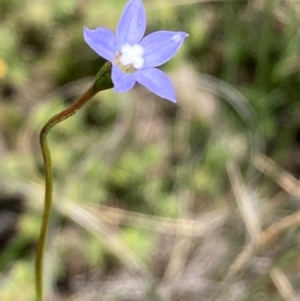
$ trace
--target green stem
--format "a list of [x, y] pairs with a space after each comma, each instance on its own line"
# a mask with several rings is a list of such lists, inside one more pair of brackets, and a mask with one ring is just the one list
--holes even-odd
[[91, 87], [74, 103], [69, 107], [51, 118], [49, 120], [43, 127], [40, 133], [40, 143], [44, 160], [45, 174], [45, 194], [44, 209], [37, 249], [35, 271], [36, 301], [43, 301], [43, 266], [45, 247], [49, 223], [49, 220], [52, 206], [53, 192], [53, 177], [51, 155], [47, 140], [47, 135], [52, 128], [57, 124], [72, 116], [73, 115], [96, 94], [100, 91], [108, 89], [113, 87], [110, 76], [111, 70], [111, 64], [107, 61], [103, 66], [98, 73], [95, 81]]

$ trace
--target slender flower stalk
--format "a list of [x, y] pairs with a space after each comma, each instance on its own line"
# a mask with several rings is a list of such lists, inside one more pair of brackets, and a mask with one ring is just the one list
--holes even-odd
[[111, 80], [111, 64], [107, 61], [103, 66], [98, 73], [95, 81], [89, 89], [74, 103], [71, 106], [49, 119], [49, 121], [45, 124], [40, 133], [40, 143], [44, 160], [45, 172], [45, 196], [44, 209], [41, 226], [37, 249], [35, 271], [36, 279], [35, 283], [36, 287], [36, 301], [43, 301], [43, 266], [45, 247], [53, 198], [53, 176], [51, 155], [47, 140], [47, 136], [50, 130], [57, 124], [72, 116], [81, 109], [83, 105], [87, 103], [93, 96], [99, 92], [113, 87]]

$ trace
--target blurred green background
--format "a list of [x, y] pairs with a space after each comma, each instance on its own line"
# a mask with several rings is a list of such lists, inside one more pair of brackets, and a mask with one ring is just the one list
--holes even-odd
[[[276, 0], [205, 1], [197, 0], [144, 0], [148, 22], [147, 33], [162, 29], [187, 31], [190, 35], [175, 58], [162, 67], [175, 85], [178, 97], [178, 105], [159, 98], [139, 86], [124, 94], [114, 94], [112, 89], [99, 94], [75, 116], [55, 127], [49, 136], [54, 168], [54, 203], [46, 256], [46, 287], [48, 300], [105, 300], [109, 301], [160, 300], [192, 301], [211, 300], [271, 300], [300, 301], [299, 177], [300, 169], [300, 87], [299, 80], [300, 58], [300, 1]], [[93, 28], [104, 26], [115, 30], [126, 0], [0, 0], [0, 266], [0, 301], [25, 301], [34, 299], [34, 259], [42, 212], [44, 193], [43, 164], [38, 141], [39, 130], [48, 119], [74, 101], [89, 85], [103, 62], [83, 41], [82, 26]]]

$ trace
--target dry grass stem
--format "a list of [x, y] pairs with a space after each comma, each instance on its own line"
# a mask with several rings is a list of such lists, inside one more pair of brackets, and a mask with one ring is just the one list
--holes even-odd
[[297, 294], [293, 288], [291, 284], [280, 268], [275, 267], [273, 268], [272, 268], [270, 272], [270, 276], [273, 282], [282, 298], [286, 301], [300, 301], [300, 297]]
[[287, 192], [292, 195], [298, 194], [297, 193], [299, 185], [299, 181], [289, 173], [285, 171], [285, 170], [281, 168], [271, 159], [264, 155], [260, 153], [256, 153], [253, 162], [254, 166], [263, 173], [265, 174], [271, 178], [281, 187]]
[[260, 251], [265, 248], [269, 245], [284, 232], [292, 228], [292, 227], [299, 226], [300, 222], [300, 211], [297, 212], [281, 219], [280, 221], [273, 224], [261, 233], [257, 242], [250, 242], [238, 256], [229, 269], [228, 273], [225, 277], [226, 281], [231, 278], [239, 272], [247, 267], [248, 264], [257, 251]]
[[135, 255], [122, 241], [116, 233], [111, 229], [102, 223], [94, 216], [86, 210], [81, 207], [69, 202], [67, 203], [61, 203], [59, 207], [59, 211], [77, 223], [90, 232], [95, 234], [99, 239], [101, 239], [111, 252], [117, 256], [134, 275], [147, 281], [152, 280], [152, 276], [149, 273], [147, 269], [144, 265]]
[[115, 226], [122, 225], [130, 226], [134, 228], [138, 228], [150, 231], [169, 234], [176, 234], [182, 236], [193, 236], [200, 237], [224, 225], [229, 215], [229, 211], [225, 208], [214, 210], [200, 216], [197, 220], [179, 219], [166, 218], [127, 211], [121, 209], [98, 205], [91, 206], [85, 206], [85, 208], [104, 223], [111, 224]]
[[[182, 273], [186, 265], [188, 257], [190, 252], [191, 244], [191, 236], [189, 235], [183, 237], [180, 235], [180, 231], [182, 220], [177, 222], [177, 230], [175, 243], [164, 277], [163, 281], [172, 281]], [[188, 203], [190, 203], [192, 199], [191, 194], [187, 191], [179, 192], [179, 197], [181, 201], [181, 208], [179, 210], [181, 216], [187, 218], [188, 216]], [[185, 201], [185, 206], [184, 204]]]
[[233, 190], [238, 207], [252, 241], [255, 242], [258, 240], [261, 231], [261, 227], [258, 214], [250, 195], [245, 186], [243, 182], [242, 177], [239, 170], [237, 165], [234, 163], [229, 163], [227, 166], [227, 170], [232, 188]]

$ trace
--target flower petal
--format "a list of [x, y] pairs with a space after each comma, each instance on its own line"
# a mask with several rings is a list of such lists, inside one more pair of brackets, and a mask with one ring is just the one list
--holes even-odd
[[176, 96], [174, 87], [170, 80], [165, 73], [158, 69], [154, 68], [149, 68], [147, 69], [143, 69], [138, 71], [134, 73], [133, 74], [135, 78], [139, 83], [147, 88], [152, 92], [163, 98], [167, 99], [173, 102], [176, 102]]
[[178, 50], [182, 44], [184, 40], [188, 35], [188, 34], [184, 32], [162, 31], [157, 31], [147, 36], [142, 40], [140, 44], [144, 49], [144, 54], [143, 56], [144, 60], [144, 64], [142, 68], [156, 67], [163, 64], [175, 55]]
[[114, 86], [114, 92], [125, 92], [131, 89], [134, 85], [136, 81], [132, 74], [126, 74], [120, 70], [118, 66], [114, 65], [112, 68], [112, 79]]
[[146, 25], [146, 17], [144, 8], [142, 0], [130, 0], [125, 7], [122, 15], [119, 21], [116, 32], [117, 44], [117, 50], [126, 43], [130, 44], [132, 46], [140, 42], [145, 33]]
[[91, 30], [86, 27], [84, 29], [84, 39], [87, 44], [99, 55], [107, 60], [112, 61], [115, 59], [115, 52], [116, 40], [113, 32], [110, 30], [106, 28], [100, 27], [94, 30]]

